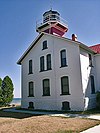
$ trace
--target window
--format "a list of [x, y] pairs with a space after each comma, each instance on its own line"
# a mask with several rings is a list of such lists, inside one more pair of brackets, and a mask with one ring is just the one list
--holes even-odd
[[48, 54], [47, 57], [47, 70], [51, 70], [51, 54]]
[[29, 74], [30, 74], [34, 73], [32, 71], [32, 60], [29, 60]]
[[89, 66], [93, 67], [91, 66], [93, 66], [92, 63], [92, 57], [90, 53], [89, 55]]
[[62, 103], [62, 110], [70, 110], [70, 106], [69, 102], [65, 101], [63, 102]]
[[29, 107], [27, 108], [33, 108], [34, 110], [34, 106], [33, 102], [29, 102]]
[[90, 77], [91, 81], [91, 93], [94, 94], [95, 94], [95, 87], [94, 76], [91, 75]]
[[69, 95], [69, 81], [68, 76], [63, 76], [65, 77], [61, 77], [61, 95]]
[[40, 71], [44, 71], [45, 70], [44, 65], [44, 56], [43, 56], [41, 57], [40, 58]]
[[62, 50], [60, 53], [61, 59], [61, 67], [63, 67], [67, 66], [66, 57], [66, 50]]
[[29, 82], [29, 97], [33, 97], [34, 95], [34, 86], [33, 82]]
[[44, 79], [43, 82], [43, 96], [50, 96], [50, 84], [49, 79]]
[[43, 41], [43, 50], [46, 49], [47, 49], [47, 40]]

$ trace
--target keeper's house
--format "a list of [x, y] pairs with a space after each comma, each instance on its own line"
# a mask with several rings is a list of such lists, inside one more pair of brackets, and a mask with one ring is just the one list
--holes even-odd
[[69, 39], [62, 36], [67, 32], [68, 28], [67, 24], [63, 22], [58, 12], [50, 10], [50, 11], [45, 12], [43, 15], [43, 22], [37, 25], [36, 29], [39, 34], [38, 36], [32, 43], [22, 56], [18, 61], [17, 63], [22, 66], [21, 67], [21, 79], [22, 100], [21, 104], [22, 108], [28, 108], [48, 110], [85, 110], [93, 108], [96, 106], [96, 95], [95, 93], [100, 90], [100, 44], [95, 46], [90, 47], [90, 48], [82, 43], [77, 41], [76, 39], [76, 35], [74, 34], [72, 35], [72, 39]]

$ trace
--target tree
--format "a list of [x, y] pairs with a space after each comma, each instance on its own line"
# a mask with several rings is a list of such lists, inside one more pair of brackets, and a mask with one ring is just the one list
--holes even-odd
[[2, 79], [0, 77], [0, 88], [1, 90], [2, 83]]
[[3, 105], [5, 105], [5, 106], [9, 104], [10, 104], [10, 103], [13, 99], [13, 90], [14, 90], [12, 81], [9, 76], [7, 76], [3, 79], [2, 84], [2, 97]]
[[0, 106], [2, 106], [2, 79], [0, 77]]

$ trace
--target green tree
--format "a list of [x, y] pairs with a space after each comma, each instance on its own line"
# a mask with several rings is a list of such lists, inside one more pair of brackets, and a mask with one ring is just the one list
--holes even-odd
[[2, 106], [2, 79], [0, 77], [0, 106]]
[[2, 79], [0, 77], [0, 88], [1, 90], [2, 83]]
[[13, 99], [13, 90], [14, 90], [12, 81], [9, 76], [7, 76], [3, 79], [2, 84], [2, 97], [3, 105], [5, 105], [5, 106], [9, 104], [10, 104], [10, 103]]

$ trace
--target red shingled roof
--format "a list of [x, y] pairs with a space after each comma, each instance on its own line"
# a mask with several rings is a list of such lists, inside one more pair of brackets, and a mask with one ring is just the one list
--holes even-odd
[[95, 52], [100, 54], [100, 44], [98, 44], [96, 45], [88, 47], [91, 49]]

